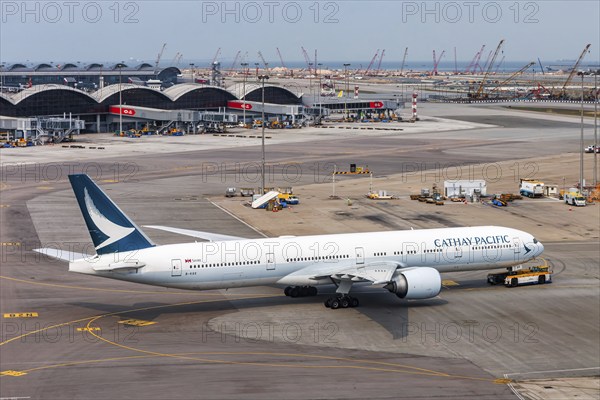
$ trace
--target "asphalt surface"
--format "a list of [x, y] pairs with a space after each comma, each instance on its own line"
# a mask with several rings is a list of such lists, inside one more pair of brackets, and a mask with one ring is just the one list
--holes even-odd
[[[546, 257], [555, 269], [555, 283], [538, 287], [509, 289], [485, 285], [486, 272], [445, 274], [449, 282], [438, 298], [417, 302], [402, 302], [384, 291], [365, 288], [357, 290], [362, 307], [337, 312], [322, 307], [330, 287], [315, 298], [291, 299], [284, 296], [280, 288], [264, 287], [193, 293], [70, 274], [64, 262], [49, 260], [30, 250], [41, 245], [54, 245], [74, 251], [89, 248], [90, 240], [66, 180], [67, 173], [86, 169], [137, 224], [183, 225], [231, 235], [258, 237], [262, 234], [211, 203], [206, 197], [222, 194], [227, 186], [259, 186], [256, 170], [260, 156], [260, 146], [228, 148], [96, 159], [88, 154], [78, 162], [47, 162], [36, 164], [3, 165], [0, 205], [2, 253], [1, 279], [0, 398], [126, 398], [130, 399], [197, 398], [223, 399], [236, 398], [517, 398], [503, 379], [516, 379], [523, 373], [560, 370], [565, 377], [599, 373], [598, 310], [598, 239], [546, 243]], [[506, 128], [490, 127], [434, 133], [307, 140], [300, 143], [280, 143], [268, 145], [269, 183], [276, 185], [328, 182], [333, 166], [345, 166], [351, 162], [367, 165], [382, 176], [423, 169], [560, 154], [579, 130], [576, 121], [547, 126], [544, 132], [538, 131], [535, 119], [526, 119]], [[145, 230], [158, 244], [172, 243], [183, 240], [169, 233]], [[494, 110], [499, 116], [484, 122], [501, 127], [502, 110]], [[486, 113], [478, 108], [469, 107], [471, 114]], [[597, 229], [598, 221], [590, 220], [591, 229]]]

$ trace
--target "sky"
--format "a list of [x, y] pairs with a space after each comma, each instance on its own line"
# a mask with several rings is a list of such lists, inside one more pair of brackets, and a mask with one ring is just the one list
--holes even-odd
[[385, 49], [385, 61], [401, 60], [407, 47], [409, 61], [431, 60], [434, 48], [438, 55], [444, 50], [453, 60], [455, 47], [458, 60], [469, 61], [484, 43], [487, 51], [495, 49], [500, 40], [504, 39], [503, 55], [507, 61], [577, 59], [587, 43], [592, 44], [586, 62], [600, 64], [600, 0], [583, 1], [355, 1], [145, 1], [89, 1], [69, 0], [24, 2], [0, 0], [0, 63], [45, 61], [58, 64], [68, 61], [145, 61], [153, 64], [163, 44], [167, 43], [162, 60], [168, 64], [179, 53], [183, 53], [182, 64], [209, 62], [221, 47], [219, 59], [225, 66], [231, 62], [238, 51], [249, 52], [246, 61], [252, 64], [258, 61], [258, 50], [273, 65], [280, 65], [276, 50], [277, 46], [287, 62], [304, 60], [301, 45], [308, 51], [311, 59], [318, 48], [319, 61], [369, 61], [378, 49]]

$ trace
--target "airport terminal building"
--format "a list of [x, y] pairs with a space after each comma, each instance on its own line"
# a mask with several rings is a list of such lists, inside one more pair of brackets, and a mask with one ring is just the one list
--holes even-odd
[[[94, 63], [81, 67], [74, 63], [67, 63], [63, 65], [39, 64], [30, 68], [23, 64], [1, 65], [0, 74], [0, 131], [15, 130], [18, 125], [41, 125], [34, 121], [24, 122], [17, 119], [49, 118], [79, 121], [77, 132], [115, 132], [121, 125], [124, 130], [153, 126], [155, 130], [168, 127], [175, 127], [187, 132], [196, 132], [202, 121], [241, 122], [249, 123], [262, 117], [264, 89], [264, 112], [268, 118], [291, 124], [295, 124], [315, 114], [315, 104], [307, 99], [306, 105], [302, 93], [296, 93], [284, 87], [272, 84], [261, 85], [250, 78], [244, 83], [237, 83], [227, 88], [191, 81], [180, 83], [181, 71], [176, 67], [157, 68], [145, 63], [131, 68], [124, 64], [116, 64], [109, 66]], [[379, 109], [395, 109], [397, 105], [380, 101], [344, 100], [343, 106], [339, 99], [320, 102], [318, 116], [324, 111], [356, 108]]]

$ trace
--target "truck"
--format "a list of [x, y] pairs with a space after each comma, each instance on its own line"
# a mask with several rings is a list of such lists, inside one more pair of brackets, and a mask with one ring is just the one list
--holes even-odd
[[503, 283], [507, 287], [514, 287], [526, 284], [543, 284], [552, 282], [552, 272], [548, 266], [536, 266], [526, 269], [509, 271]]
[[586, 199], [577, 189], [571, 188], [568, 192], [564, 193], [563, 197], [566, 204], [569, 204], [573, 206], [586, 206]]
[[542, 197], [544, 192], [544, 183], [536, 180], [530, 179], [520, 179], [520, 185], [519, 189], [522, 196], [526, 196], [531, 198], [538, 197]]

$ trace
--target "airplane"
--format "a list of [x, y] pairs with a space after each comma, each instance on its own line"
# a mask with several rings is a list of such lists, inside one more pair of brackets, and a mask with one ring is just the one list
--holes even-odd
[[316, 296], [317, 286], [334, 284], [337, 292], [325, 301], [325, 306], [333, 309], [359, 306], [359, 300], [349, 294], [353, 285], [377, 285], [403, 299], [426, 299], [435, 297], [441, 292], [441, 272], [481, 270], [515, 266], [536, 258], [543, 252], [545, 246], [529, 233], [507, 227], [485, 226], [303, 236], [283, 236], [270, 238], [250, 239], [207, 232], [152, 225], [146, 227], [204, 239], [192, 243], [157, 245], [85, 174], [68, 175], [70, 182], [93, 243], [96, 254], [91, 255], [44, 248], [34, 250], [69, 263], [69, 271], [83, 274], [172, 288], [196, 290], [222, 289], [267, 285], [286, 286], [284, 292], [289, 297]]

